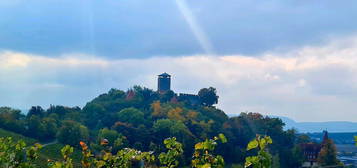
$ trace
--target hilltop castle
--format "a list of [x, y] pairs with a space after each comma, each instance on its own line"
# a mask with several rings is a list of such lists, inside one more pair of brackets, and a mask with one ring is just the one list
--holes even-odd
[[[169, 75], [169, 74], [165, 72], [159, 75], [158, 76], [158, 87], [157, 92], [161, 94], [164, 94], [171, 90], [171, 75]], [[179, 93], [179, 95], [175, 94], [173, 97], [173, 100], [184, 101], [188, 101], [190, 104], [195, 105], [201, 104], [201, 101], [198, 95], [192, 94], [183, 93]]]

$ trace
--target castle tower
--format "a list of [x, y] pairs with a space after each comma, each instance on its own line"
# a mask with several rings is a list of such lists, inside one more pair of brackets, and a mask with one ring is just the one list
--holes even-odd
[[159, 75], [158, 76], [158, 91], [159, 93], [163, 93], [170, 90], [171, 80], [171, 76], [165, 72], [166, 73], [163, 73]]

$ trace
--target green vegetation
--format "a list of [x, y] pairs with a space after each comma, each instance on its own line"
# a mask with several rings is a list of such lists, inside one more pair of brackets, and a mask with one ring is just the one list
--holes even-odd
[[[158, 165], [162, 167], [184, 167], [190, 165], [194, 167], [223, 167], [223, 165], [244, 165], [253, 167], [257, 165], [265, 167], [271, 165], [285, 167], [299, 167], [304, 160], [302, 153], [299, 149], [299, 144], [309, 142], [306, 137], [298, 135], [295, 130], [283, 130], [284, 123], [280, 119], [264, 116], [258, 113], [242, 113], [238, 116], [230, 118], [221, 110], [214, 106], [218, 101], [218, 96], [215, 88], [204, 88], [199, 91], [198, 96], [200, 103], [195, 103], [188, 97], [180, 97], [172, 91], [160, 94], [150, 89], [136, 86], [126, 92], [112, 88], [108, 93], [100, 95], [85, 105], [82, 109], [78, 107], [51, 106], [47, 109], [37, 106], [32, 107], [26, 115], [17, 110], [6, 107], [0, 107], [0, 128], [5, 132], [3, 136], [11, 136], [26, 140], [30, 144], [34, 144], [35, 140], [30, 140], [24, 136], [30, 137], [43, 142], [56, 142], [72, 146], [74, 151], [69, 147], [64, 148], [61, 156], [58, 151], [65, 146], [58, 144], [47, 145], [39, 154], [39, 158], [42, 168], [46, 160], [51, 160], [52, 166], [63, 167], [67, 165], [89, 167], [93, 166], [104, 167], [111, 165], [126, 165], [132, 162], [131, 157], [138, 161], [145, 160], [146, 166], [153, 165]], [[82, 147], [82, 160], [80, 164], [79, 151]], [[269, 144], [269, 156], [265, 147]], [[264, 135], [264, 137], [256, 137], [257, 134]], [[17, 133], [13, 135], [5, 130]], [[252, 144], [260, 144], [251, 148]]]
[[207, 139], [203, 142], [200, 142], [195, 145], [195, 151], [193, 155], [192, 166], [192, 167], [197, 168], [208, 168], [212, 167], [213, 168], [223, 168], [225, 164], [222, 156], [212, 154], [217, 146], [217, 142], [219, 139], [222, 143], [226, 143], [227, 141], [226, 137], [222, 134], [218, 134], [220, 135], [218, 137], [214, 137], [214, 139]]
[[250, 156], [246, 158], [245, 167], [262, 168], [267, 168], [272, 166], [272, 157], [266, 149], [267, 145], [272, 144], [272, 140], [270, 137], [266, 136], [262, 138], [260, 136], [256, 136], [258, 137], [252, 141], [248, 143], [247, 147], [247, 151], [253, 150], [254, 149], [258, 149], [257, 155], [255, 156]]
[[34, 162], [39, 156], [38, 152], [42, 147], [41, 145], [37, 144], [31, 147], [26, 148], [26, 144], [24, 141], [20, 140], [16, 142], [10, 137], [6, 138], [0, 138], [0, 167], [9, 168], [15, 167], [22, 168], [32, 168], [36, 167], [34, 163]]
[[[39, 156], [40, 156], [36, 164], [40, 165], [40, 167], [45, 167], [48, 165], [48, 161], [59, 161], [63, 158], [60, 152], [63, 147], [64, 149], [65, 145], [57, 143], [53, 144], [51, 144], [43, 147], [39, 152]], [[75, 148], [73, 153], [72, 156], [72, 157], [75, 167], [79, 167], [80, 165], [81, 156], [81, 152], [79, 149]]]
[[[111, 149], [108, 143], [100, 143], [104, 148], [99, 155], [94, 155], [88, 147], [86, 143], [82, 142], [79, 143], [82, 149], [81, 166], [75, 166], [74, 160], [73, 158], [74, 148], [66, 144], [60, 151], [62, 157], [57, 160], [48, 160], [47, 165], [42, 164], [36, 160], [40, 157], [39, 150], [43, 147], [37, 143], [33, 146], [27, 147], [23, 141], [13, 142], [11, 138], [0, 138], [0, 166], [8, 168], [9, 167], [31, 168], [35, 167], [64, 168], [82, 167], [85, 168], [102, 168], [106, 167], [129, 168], [138, 164], [142, 167], [178, 168], [180, 164], [179, 158], [183, 153], [182, 144], [176, 141], [176, 137], [163, 140], [167, 151], [157, 156], [152, 152], [144, 152], [134, 149], [126, 148], [119, 150], [116, 154], [112, 154]], [[223, 134], [219, 134], [218, 136], [195, 144], [195, 151], [192, 157], [192, 167], [197, 168], [222, 168], [226, 165], [222, 156], [213, 154], [217, 145], [217, 141], [224, 143], [228, 141]], [[257, 156], [247, 157], [246, 167], [256, 167], [261, 168], [266, 167], [270, 167], [271, 159], [269, 152], [265, 150], [267, 145], [272, 143], [271, 138], [266, 136], [263, 138], [258, 138], [250, 142], [247, 149], [248, 150], [256, 148], [261, 148]], [[50, 148], [57, 150], [55, 146]]]
[[159, 157], [158, 157], [161, 164], [162, 165], [161, 168], [173, 168], [178, 166], [179, 165], [179, 161], [177, 160], [183, 153], [182, 144], [176, 141], [176, 140], [175, 136], [174, 138], [169, 138], [164, 140], [165, 147], [169, 150], [165, 153], [164, 152], [159, 155]]
[[0, 138], [9, 137], [11, 137], [13, 141], [17, 141], [21, 140], [25, 142], [27, 144], [34, 144], [39, 141], [32, 138], [26, 137], [20, 134], [15, 133], [10, 131], [5, 130], [0, 128]]

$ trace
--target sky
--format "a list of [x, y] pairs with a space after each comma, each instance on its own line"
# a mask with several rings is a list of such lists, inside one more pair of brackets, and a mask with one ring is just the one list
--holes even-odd
[[353, 0], [338, 1], [334, 0], [197, 0], [62, 0], [0, 0], [0, 106], [8, 106], [20, 109], [29, 109], [33, 104], [47, 107], [51, 104], [82, 107], [89, 101], [112, 88], [126, 90], [134, 85], [139, 85], [156, 89], [157, 75], [163, 72], [167, 72], [172, 75], [172, 89], [179, 93], [197, 93], [200, 88], [214, 86], [220, 95], [218, 107], [230, 114], [238, 114], [242, 112], [259, 112], [266, 115], [285, 116], [298, 121], [356, 121], [357, 74], [357, 1]]

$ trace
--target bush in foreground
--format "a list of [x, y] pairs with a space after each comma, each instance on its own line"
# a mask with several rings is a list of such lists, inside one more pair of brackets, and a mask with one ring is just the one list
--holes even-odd
[[[186, 166], [178, 161], [184, 151], [180, 142], [177, 142], [175, 137], [163, 140], [167, 151], [156, 155], [152, 152], [142, 152], [135, 149], [125, 148], [120, 150], [115, 154], [112, 153], [112, 148], [109, 144], [108, 140], [104, 139], [101, 140], [100, 145], [103, 146], [103, 150], [98, 154], [93, 154], [92, 152], [85, 142], [81, 141], [79, 144], [82, 150], [82, 155], [81, 164], [83, 168], [105, 168], [109, 167], [124, 168], [136, 167], [159, 168], [173, 168]], [[39, 157], [38, 153], [42, 146], [38, 144], [27, 148], [26, 145], [23, 141], [13, 142], [11, 138], [0, 138], [0, 166], [8, 168], [16, 167], [25, 168], [30, 168], [37, 167], [35, 164], [35, 160]], [[208, 139], [195, 145], [194, 153], [192, 157], [191, 166], [194, 168], [223, 168], [225, 164], [223, 157], [215, 154], [215, 148], [220, 143], [226, 143], [228, 139], [222, 134], [220, 134], [212, 139]], [[248, 144], [247, 151], [257, 149], [257, 155], [248, 157], [246, 159], [245, 167], [260, 168], [267, 168], [271, 167], [272, 158], [267, 149], [267, 146], [273, 142], [269, 136], [258, 136]], [[62, 159], [57, 161], [48, 161], [48, 168], [73, 168], [74, 166], [72, 155], [74, 148], [68, 145], [67, 145], [61, 149]]]

